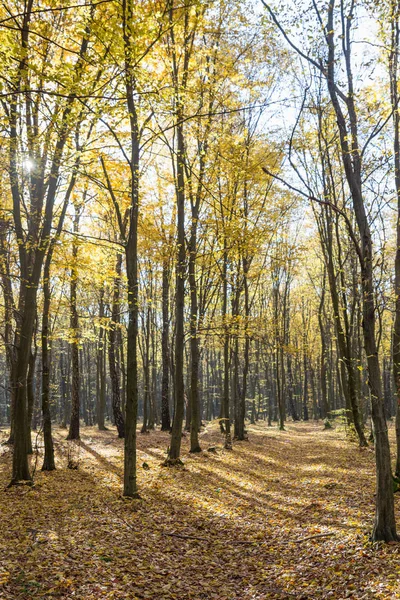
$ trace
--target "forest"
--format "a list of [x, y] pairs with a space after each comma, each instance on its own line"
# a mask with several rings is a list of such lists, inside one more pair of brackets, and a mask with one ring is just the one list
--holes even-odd
[[33, 598], [159, 600], [400, 599], [399, 528], [400, 452], [400, 0], [49, 0], [0, 0], [0, 598], [12, 600]]

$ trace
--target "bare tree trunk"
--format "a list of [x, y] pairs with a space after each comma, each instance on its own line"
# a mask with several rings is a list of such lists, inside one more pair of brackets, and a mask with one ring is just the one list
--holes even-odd
[[114, 280], [111, 321], [108, 333], [109, 342], [108, 347], [109, 368], [112, 391], [112, 407], [115, 424], [117, 428], [119, 438], [124, 438], [125, 432], [125, 423], [121, 409], [120, 386], [119, 370], [117, 367], [117, 333], [116, 329], [120, 324], [120, 288], [122, 264], [122, 255], [118, 253], [116, 267], [116, 276]]
[[198, 327], [198, 304], [196, 274], [197, 240], [197, 236], [198, 212], [200, 200], [200, 193], [196, 202], [192, 202], [192, 213], [191, 232], [189, 244], [189, 274], [190, 296], [190, 341], [191, 363], [190, 396], [190, 452], [193, 453], [201, 452], [199, 441], [200, 420], [198, 383], [199, 379], [199, 352]]
[[[134, 21], [132, 0], [123, 0], [122, 4], [123, 16], [123, 33], [125, 56], [125, 85], [130, 126], [130, 158], [129, 162], [131, 179], [130, 184], [130, 219], [125, 248], [128, 285], [128, 310], [129, 314], [127, 344], [127, 366], [125, 425], [124, 452], [124, 485], [123, 494], [128, 497], [137, 498], [136, 435], [138, 404], [138, 385], [137, 381], [138, 371], [137, 350], [138, 328], [138, 305], [139, 301], [138, 284], [138, 227], [139, 205], [139, 182], [140, 132], [136, 107], [134, 55], [134, 50], [132, 46]], [[120, 225], [121, 235], [125, 239], [125, 226]]]
[[235, 428], [235, 437], [239, 440], [244, 440], [248, 438], [245, 432], [246, 400], [247, 388], [247, 384], [249, 369], [250, 339], [248, 333], [248, 321], [250, 313], [249, 299], [248, 280], [249, 261], [247, 257], [243, 257], [242, 261], [243, 267], [243, 280], [244, 300], [245, 322], [245, 338], [243, 358], [244, 363], [243, 366], [242, 385], [238, 399], [237, 431]]
[[149, 433], [148, 425], [150, 402], [150, 324], [151, 308], [150, 299], [148, 299], [146, 311], [146, 323], [144, 339], [143, 360], [144, 387], [143, 410], [143, 424], [141, 429], [141, 433]]
[[157, 358], [156, 331], [156, 310], [153, 306], [151, 324], [151, 374], [150, 397], [150, 406], [149, 429], [154, 430], [159, 423], [159, 415], [157, 407], [157, 366], [156, 362]]
[[391, 17], [390, 21], [391, 31], [391, 50], [389, 58], [389, 68], [394, 135], [393, 146], [394, 154], [395, 184], [397, 199], [396, 242], [394, 287], [395, 295], [395, 313], [392, 342], [392, 347], [393, 369], [397, 400], [396, 409], [396, 426], [395, 424], [397, 449], [395, 474], [400, 478], [400, 153], [400, 124], [399, 105], [400, 97], [398, 91], [398, 72], [399, 50], [400, 35], [399, 18], [399, 10], [400, 8], [398, 0], [392, 0], [391, 5]]
[[162, 373], [161, 396], [161, 431], [170, 431], [171, 425], [169, 406], [169, 275], [169, 260], [166, 258], [163, 263], [162, 280]]
[[[61, 428], [66, 428], [68, 420], [68, 413], [67, 390], [69, 377], [68, 374], [68, 366], [64, 364], [64, 352], [62, 349], [60, 352], [60, 366], [59, 364], [60, 372], [60, 377], [61, 379], [60, 384], [61, 392], [62, 410], [60, 424]], [[69, 360], [68, 349], [67, 350], [67, 362], [69, 365]]]
[[227, 242], [225, 237], [224, 239], [223, 270], [223, 302], [222, 313], [224, 324], [224, 350], [223, 348], [224, 363], [223, 393], [222, 412], [225, 435], [225, 449], [232, 449], [232, 445], [230, 421], [229, 382], [230, 374], [230, 336], [227, 310], [228, 312], [228, 263]]
[[0, 254], [1, 276], [1, 281], [3, 289], [4, 307], [4, 341], [6, 356], [6, 362], [8, 373], [8, 384], [10, 392], [10, 434], [7, 443], [11, 445], [14, 441], [14, 417], [15, 395], [16, 386], [15, 381], [16, 355], [15, 347], [13, 343], [13, 329], [12, 325], [14, 313], [18, 319], [15, 309], [10, 266], [10, 254], [7, 242], [7, 237], [9, 224], [5, 217], [0, 213]]
[[97, 389], [96, 407], [97, 425], [99, 430], [102, 431], [106, 430], [105, 423], [105, 406], [106, 400], [105, 377], [106, 377], [104, 360], [105, 348], [105, 332], [102, 321], [104, 318], [105, 313], [104, 308], [104, 286], [100, 289], [99, 312], [99, 316], [100, 322], [96, 365], [97, 377], [96, 385]]
[[326, 273], [326, 269], [324, 269], [320, 300], [318, 312], [318, 320], [320, 332], [321, 347], [320, 364], [321, 401], [321, 415], [322, 419], [328, 418], [329, 409], [327, 391], [327, 374], [326, 355], [327, 351], [326, 334], [324, 323], [324, 309], [325, 293]]
[[276, 266], [273, 273], [273, 300], [274, 322], [274, 343], [275, 347], [274, 352], [275, 374], [277, 397], [277, 401], [279, 417], [279, 430], [283, 431], [285, 428], [285, 406], [283, 394], [283, 367], [283, 361], [280, 360], [283, 342], [280, 329], [280, 312], [279, 308], [280, 284], [280, 270], [279, 266]]
[[[35, 369], [36, 363], [37, 349], [35, 346], [35, 350], [31, 350], [29, 361], [28, 373], [27, 378], [27, 449], [29, 455], [33, 453], [32, 445], [31, 432], [31, 427], [34, 407], [35, 401]], [[37, 316], [34, 322], [37, 323]], [[35, 327], [36, 330], [36, 324]]]
[[[71, 350], [72, 377], [71, 404], [71, 416], [68, 436], [68, 440], [80, 439], [80, 374], [79, 351], [79, 320], [77, 308], [77, 280], [78, 278], [77, 267], [78, 247], [76, 238], [74, 236], [72, 246], [72, 263], [70, 287], [70, 324], [72, 339], [70, 346]], [[74, 233], [78, 232], [79, 228], [80, 212], [81, 208], [77, 204], [75, 207], [75, 214], [73, 228]]]
[[[184, 310], [185, 288], [185, 263], [186, 259], [185, 240], [185, 184], [184, 169], [185, 153], [183, 127], [183, 109], [181, 95], [178, 84], [178, 65], [175, 47], [173, 53], [173, 63], [174, 79], [176, 88], [175, 92], [177, 105], [176, 112], [176, 123], [175, 127], [177, 143], [176, 158], [176, 190], [177, 212], [177, 246], [175, 298], [175, 406], [169, 454], [169, 459], [173, 462], [178, 462], [180, 458], [181, 442], [185, 400], [184, 377]], [[188, 58], [187, 53], [188, 49], [185, 44], [184, 60], [185, 64], [183, 78], [187, 77], [186, 71]], [[173, 23], [173, 7], [171, 1], [170, 12], [170, 22]]]
[[[50, 269], [53, 243], [51, 244], [46, 259], [43, 276], [43, 294], [44, 298], [42, 316], [42, 404], [43, 426], [44, 450], [44, 458], [42, 468], [45, 471], [55, 470], [54, 449], [51, 426], [50, 397], [50, 367], [51, 363], [49, 353], [49, 323], [51, 295], [50, 284]], [[61, 378], [63, 377], [63, 373], [61, 373]], [[60, 361], [62, 356], [61, 352]]]

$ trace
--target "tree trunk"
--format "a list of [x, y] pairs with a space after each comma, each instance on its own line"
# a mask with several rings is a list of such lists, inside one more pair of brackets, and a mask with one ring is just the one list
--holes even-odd
[[[54, 448], [52, 433], [50, 405], [50, 367], [51, 363], [50, 359], [49, 338], [49, 323], [51, 295], [50, 284], [50, 269], [52, 254], [52, 245], [51, 243], [45, 263], [43, 277], [43, 293], [42, 330], [42, 404], [43, 426], [44, 450], [44, 458], [42, 468], [43, 471], [51, 471], [55, 469]], [[62, 353], [59, 357], [61, 361]]]
[[116, 276], [114, 280], [112, 306], [111, 322], [108, 333], [109, 342], [108, 347], [109, 368], [112, 392], [112, 408], [115, 424], [117, 428], [119, 438], [124, 438], [125, 432], [125, 423], [121, 409], [120, 386], [119, 370], [117, 367], [117, 345], [118, 341], [116, 328], [120, 326], [120, 288], [122, 264], [122, 255], [118, 253], [116, 267]]
[[190, 399], [191, 408], [190, 429], [190, 452], [193, 453], [201, 452], [199, 441], [200, 419], [198, 383], [199, 379], [199, 351], [198, 328], [198, 304], [196, 274], [197, 240], [198, 209], [199, 202], [196, 198], [196, 202], [192, 203], [192, 212], [191, 233], [189, 243], [189, 270], [190, 302], [190, 342], [191, 362]]
[[243, 267], [243, 280], [244, 300], [245, 322], [245, 338], [243, 360], [242, 388], [238, 397], [238, 407], [237, 430], [235, 430], [235, 437], [240, 441], [247, 439], [247, 435], [245, 431], [246, 404], [247, 384], [249, 369], [250, 341], [248, 330], [248, 323], [250, 312], [248, 282], [248, 272], [250, 264], [247, 257], [243, 257], [242, 261]]
[[[125, 423], [124, 454], [124, 482], [123, 495], [132, 498], [137, 498], [136, 435], [138, 404], [138, 374], [137, 353], [139, 296], [138, 285], [138, 240], [140, 149], [140, 133], [136, 105], [134, 59], [134, 50], [132, 46], [134, 21], [133, 10], [134, 3], [130, 0], [123, 0], [122, 4], [123, 14], [123, 32], [125, 56], [125, 85], [130, 127], [130, 194], [129, 225], [125, 248], [128, 286], [128, 310], [127, 365]], [[125, 226], [120, 226], [122, 238], [125, 238]]]
[[100, 289], [99, 312], [99, 316], [100, 322], [98, 344], [96, 365], [97, 377], [96, 385], [97, 389], [96, 408], [97, 425], [99, 430], [102, 431], [106, 430], [105, 423], [105, 415], [106, 393], [105, 384], [106, 386], [105, 378], [106, 378], [104, 357], [105, 353], [105, 332], [102, 321], [105, 315], [104, 308], [104, 286]]
[[[28, 454], [32, 454], [33, 452], [32, 444], [31, 427], [34, 408], [35, 400], [35, 383], [34, 385], [37, 349], [36, 349], [30, 353], [27, 380], [27, 448]], [[37, 315], [34, 322], [37, 323]], [[36, 330], [36, 324], [35, 327]]]
[[[75, 440], [80, 438], [80, 375], [79, 352], [79, 320], [77, 308], [77, 284], [78, 278], [77, 267], [78, 247], [76, 238], [74, 236], [72, 246], [72, 262], [70, 288], [70, 324], [72, 340], [70, 345], [71, 349], [72, 378], [71, 401], [71, 416], [68, 436], [67, 440]], [[77, 204], [75, 207], [75, 215], [73, 228], [74, 234], [79, 231], [80, 208]]]
[[27, 286], [25, 291], [24, 306], [21, 327], [19, 345], [17, 351], [15, 405], [14, 412], [14, 430], [15, 434], [14, 445], [12, 477], [11, 484], [20, 481], [31, 481], [28, 459], [27, 428], [27, 377], [35, 317], [36, 317], [36, 286]]
[[223, 353], [224, 359], [223, 364], [224, 368], [223, 387], [223, 392], [222, 413], [225, 435], [225, 449], [232, 449], [232, 445], [230, 421], [229, 383], [230, 373], [230, 334], [228, 320], [228, 262], [227, 241], [224, 237], [223, 271], [223, 304], [222, 311], [224, 330], [224, 344]]
[[143, 424], [141, 429], [141, 433], [149, 433], [148, 425], [150, 402], [150, 323], [151, 309], [150, 298], [148, 298], [146, 312], [146, 322], [143, 356], [144, 393], [143, 404]]
[[163, 262], [162, 279], [162, 346], [161, 350], [162, 354], [162, 372], [161, 395], [161, 431], [170, 431], [171, 427], [169, 404], [169, 274], [169, 261], [166, 257]]
[[395, 186], [397, 198], [396, 243], [394, 288], [395, 296], [395, 313], [392, 342], [392, 350], [393, 370], [397, 401], [396, 406], [396, 442], [397, 446], [396, 465], [395, 475], [400, 477], [400, 126], [398, 80], [398, 68], [400, 33], [399, 22], [399, 11], [398, 0], [392, 0], [391, 5], [391, 50], [389, 60], [389, 68], [394, 137], [393, 144], [394, 172], [395, 170]]
[[184, 144], [181, 109], [176, 116], [177, 150], [176, 164], [177, 182], [176, 187], [177, 209], [177, 256], [176, 271], [175, 308], [175, 407], [169, 454], [169, 459], [174, 462], [180, 461], [180, 454], [185, 401], [184, 378], [184, 307], [185, 285], [185, 262], [186, 258], [185, 243], [185, 198], [184, 161]]

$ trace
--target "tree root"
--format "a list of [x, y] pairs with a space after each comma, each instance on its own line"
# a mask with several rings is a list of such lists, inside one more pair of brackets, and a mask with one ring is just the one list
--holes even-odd
[[33, 480], [18, 480], [12, 479], [8, 485], [6, 486], [5, 490], [12, 488], [10, 487], [19, 486], [27, 486], [32, 487], [35, 485], [34, 484]]
[[136, 500], [140, 500], [142, 499], [139, 493], [137, 492], [136, 492], [131, 495], [122, 495], [121, 498], [125, 501]]

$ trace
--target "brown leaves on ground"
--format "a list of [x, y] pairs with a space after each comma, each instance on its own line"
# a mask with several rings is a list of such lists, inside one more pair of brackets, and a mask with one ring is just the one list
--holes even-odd
[[[50, 473], [36, 472], [34, 488], [16, 487], [0, 492], [1, 514], [0, 551], [0, 598], [12, 599], [47, 598], [70, 599], [235, 600], [351, 598], [357, 599], [400, 598], [400, 546], [372, 545], [368, 540], [374, 509], [374, 459], [371, 449], [361, 451], [346, 439], [343, 431], [323, 431], [320, 424], [290, 424], [286, 433], [261, 425], [249, 426], [249, 442], [235, 443], [232, 451], [225, 451], [216, 423], [209, 425], [201, 437], [203, 449], [215, 445], [217, 451], [194, 455], [188, 454], [188, 438], [183, 439], [184, 468], [161, 468], [169, 441], [168, 433], [156, 432], [138, 438], [138, 467], [141, 499], [132, 501], [121, 498], [123, 443], [113, 431], [99, 432], [94, 428], [84, 428], [80, 445], [65, 441], [65, 431], [55, 430], [58, 470]], [[6, 487], [10, 471], [10, 457], [6, 446], [0, 461], [1, 486]], [[66, 469], [67, 459], [72, 457], [79, 463], [79, 470]]]

